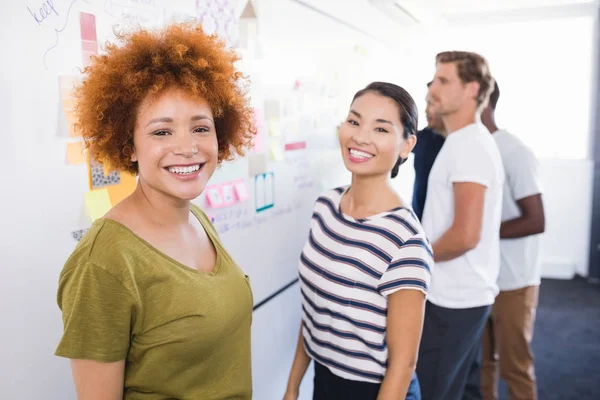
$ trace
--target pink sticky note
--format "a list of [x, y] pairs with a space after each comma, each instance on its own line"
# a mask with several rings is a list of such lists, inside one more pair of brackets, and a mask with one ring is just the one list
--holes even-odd
[[226, 182], [228, 183], [223, 183], [220, 188], [223, 198], [224, 205], [229, 205], [234, 204], [236, 200], [234, 190], [234, 186], [232, 182]]
[[220, 185], [212, 185], [206, 188], [206, 200], [209, 206], [213, 208], [218, 208], [222, 207], [226, 205], [224, 201], [223, 196]]
[[246, 184], [244, 180], [239, 180], [234, 182], [234, 185], [237, 196], [239, 201], [241, 202], [246, 201], [249, 197], [249, 196]]
[[96, 22], [95, 15], [87, 13], [80, 13], [80, 19], [81, 39], [88, 41], [97, 41], [96, 30]]

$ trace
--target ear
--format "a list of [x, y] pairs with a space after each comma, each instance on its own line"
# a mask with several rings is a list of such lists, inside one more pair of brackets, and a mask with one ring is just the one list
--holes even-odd
[[417, 141], [417, 136], [413, 134], [409, 138], [405, 140], [402, 146], [399, 156], [401, 158], [406, 159], [412, 151]]
[[475, 81], [467, 83], [467, 90], [470, 98], [477, 99], [479, 95], [480, 85], [478, 82]]
[[138, 161], [136, 153], [135, 148], [134, 146], [131, 146], [131, 154], [130, 158], [132, 162], [136, 162]]

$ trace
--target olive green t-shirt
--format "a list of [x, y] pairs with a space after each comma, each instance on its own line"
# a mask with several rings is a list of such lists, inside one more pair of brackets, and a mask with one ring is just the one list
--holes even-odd
[[185, 266], [156, 249], [123, 225], [113, 220], [104, 218], [95, 221], [64, 266], [59, 279], [58, 303], [63, 315], [64, 333], [55, 354], [72, 359], [86, 359], [104, 362], [126, 360], [124, 400], [171, 400], [252, 399], [251, 377], [250, 334], [253, 302], [249, 281], [222, 246], [216, 232], [205, 214], [195, 206], [191, 210], [201, 223], [215, 246], [217, 254], [215, 268], [211, 273], [204, 273]]

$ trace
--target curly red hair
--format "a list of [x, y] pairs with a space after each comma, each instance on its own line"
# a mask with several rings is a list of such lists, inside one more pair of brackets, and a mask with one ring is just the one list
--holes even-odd
[[86, 68], [84, 82], [75, 90], [77, 123], [76, 129], [83, 138], [92, 157], [114, 169], [137, 173], [137, 164], [131, 161], [130, 156], [133, 145], [133, 134], [138, 105], [149, 94], [157, 94], [170, 87], [176, 86], [195, 96], [203, 97], [210, 105], [213, 112], [218, 141], [218, 162], [232, 159], [236, 154], [242, 155], [256, 132], [252, 125], [253, 111], [246, 96], [245, 77], [233, 67], [238, 58], [233, 52], [225, 49], [224, 44], [213, 35], [206, 35], [199, 26], [188, 24], [177, 24], [155, 31], [142, 29], [131, 33], [116, 35], [123, 42], [119, 45], [112, 43], [107, 44], [105, 54], [94, 57], [92, 65]]

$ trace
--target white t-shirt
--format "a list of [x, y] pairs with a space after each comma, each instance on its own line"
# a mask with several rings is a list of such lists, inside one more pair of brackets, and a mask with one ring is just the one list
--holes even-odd
[[481, 234], [478, 245], [463, 255], [450, 261], [436, 262], [436, 267], [433, 271], [428, 300], [441, 307], [457, 309], [477, 307], [493, 304], [498, 291], [497, 280], [500, 265], [499, 242], [499, 234], [502, 206], [502, 193], [504, 181], [504, 170], [499, 151], [493, 138], [485, 126], [480, 123], [474, 123], [449, 134], [433, 166], [429, 177], [427, 196], [423, 216], [423, 227], [431, 242], [436, 242], [451, 226], [454, 220], [454, 191], [453, 184], [459, 182], [471, 182], [486, 186]]
[[[498, 130], [492, 135], [496, 142], [502, 158], [506, 175], [503, 196], [502, 222], [520, 217], [521, 213], [516, 201], [542, 192], [542, 187], [539, 175], [539, 163], [531, 150], [517, 137], [503, 130]], [[504, 239], [500, 241], [501, 257], [501, 267], [498, 279], [499, 289], [503, 291], [512, 290], [534, 285], [539, 285], [541, 280], [540, 244], [542, 235], [532, 235], [526, 237], [514, 239]]]

